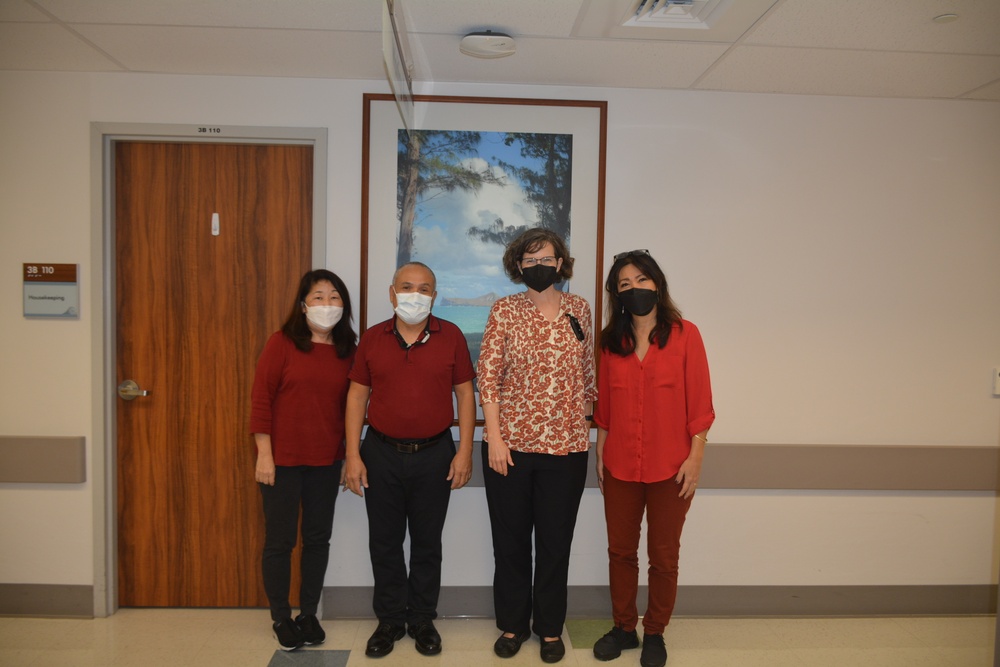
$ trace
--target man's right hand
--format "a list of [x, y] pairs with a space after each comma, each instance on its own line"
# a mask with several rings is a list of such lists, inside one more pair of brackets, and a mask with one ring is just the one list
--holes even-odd
[[362, 488], [368, 488], [367, 471], [365, 466], [360, 457], [348, 457], [345, 462], [344, 483], [346, 488], [362, 498], [363, 494]]

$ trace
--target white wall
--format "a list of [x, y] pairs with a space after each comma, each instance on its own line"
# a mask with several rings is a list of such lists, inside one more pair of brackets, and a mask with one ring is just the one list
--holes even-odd
[[[990, 371], [1000, 360], [1000, 104], [660, 91], [438, 84], [422, 92], [515, 97], [554, 97], [609, 100], [605, 259], [627, 248], [649, 248], [666, 269], [675, 300], [704, 334], [710, 357], [718, 418], [710, 439], [729, 443], [1000, 445], [1000, 399], [990, 396]], [[92, 366], [92, 324], [102, 313], [88, 283], [102, 256], [92, 237], [89, 123], [102, 122], [329, 127], [328, 260], [354, 291], [359, 287], [361, 93], [387, 91], [384, 82], [0, 72], [0, 415], [2, 435], [86, 435], [90, 449], [104, 447], [92, 396], [100, 387], [100, 372]], [[996, 580], [996, 504], [993, 494], [701, 491], [690, 514], [682, 557], [682, 584], [984, 584]], [[0, 583], [94, 584], [94, 485], [0, 485]], [[463, 489], [454, 495], [446, 535], [445, 585], [489, 585], [491, 548], [482, 489]], [[79, 263], [84, 277], [80, 321], [44, 322], [22, 318], [20, 264], [30, 261]], [[339, 500], [328, 586], [370, 583], [363, 503], [344, 494]], [[581, 512], [570, 579], [577, 585], [607, 581], [600, 494], [588, 489]]]

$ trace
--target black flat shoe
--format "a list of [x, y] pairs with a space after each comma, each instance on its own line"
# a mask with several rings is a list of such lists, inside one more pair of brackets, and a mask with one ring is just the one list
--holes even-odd
[[542, 640], [540, 651], [540, 656], [543, 662], [548, 663], [555, 663], [560, 661], [565, 655], [565, 647], [561, 638], [554, 641], [548, 641]]
[[530, 639], [531, 634], [529, 630], [521, 634], [511, 637], [506, 637], [502, 635], [497, 639], [494, 645], [494, 651], [497, 656], [503, 658], [510, 658], [516, 655], [524, 642]]
[[407, 634], [415, 640], [415, 646], [418, 652], [424, 655], [435, 655], [441, 652], [442, 648], [442, 640], [432, 621], [428, 620], [409, 625], [407, 629]]
[[365, 653], [369, 657], [382, 657], [392, 652], [394, 646], [394, 642], [400, 640], [406, 633], [404, 626], [396, 626], [386, 622], [381, 622], [368, 640]]

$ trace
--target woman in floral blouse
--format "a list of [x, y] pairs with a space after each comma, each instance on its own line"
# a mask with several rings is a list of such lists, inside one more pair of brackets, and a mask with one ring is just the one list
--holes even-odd
[[[495, 301], [483, 337], [478, 367], [479, 387], [485, 418], [482, 454], [495, 557], [494, 596], [497, 625], [502, 633], [493, 647], [498, 657], [513, 657], [533, 631], [541, 638], [540, 658], [547, 663], [559, 662], [566, 651], [561, 639], [566, 614], [569, 557], [577, 513], [587, 475], [590, 421], [596, 396], [591, 313], [588, 303], [579, 296], [555, 290], [554, 283], [571, 278], [573, 261], [560, 237], [549, 230], [531, 228], [508, 245], [503, 258], [504, 269], [513, 282], [526, 284], [527, 290]], [[536, 557], [532, 572], [532, 532]]]

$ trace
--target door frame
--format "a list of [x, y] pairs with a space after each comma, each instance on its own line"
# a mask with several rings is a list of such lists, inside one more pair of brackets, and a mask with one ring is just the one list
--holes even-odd
[[312, 256], [313, 267], [324, 267], [326, 263], [327, 233], [327, 170], [328, 128], [261, 127], [216, 125], [212, 126], [103, 122], [92, 122], [90, 126], [91, 222], [91, 261], [89, 297], [92, 303], [91, 342], [92, 375], [94, 382], [92, 397], [93, 440], [90, 444], [91, 478], [93, 489], [93, 517], [94, 617], [107, 617], [118, 610], [117, 446], [116, 339], [116, 311], [114, 201], [114, 144], [120, 141], [173, 141], [187, 143], [245, 143], [309, 145], [313, 147]]

